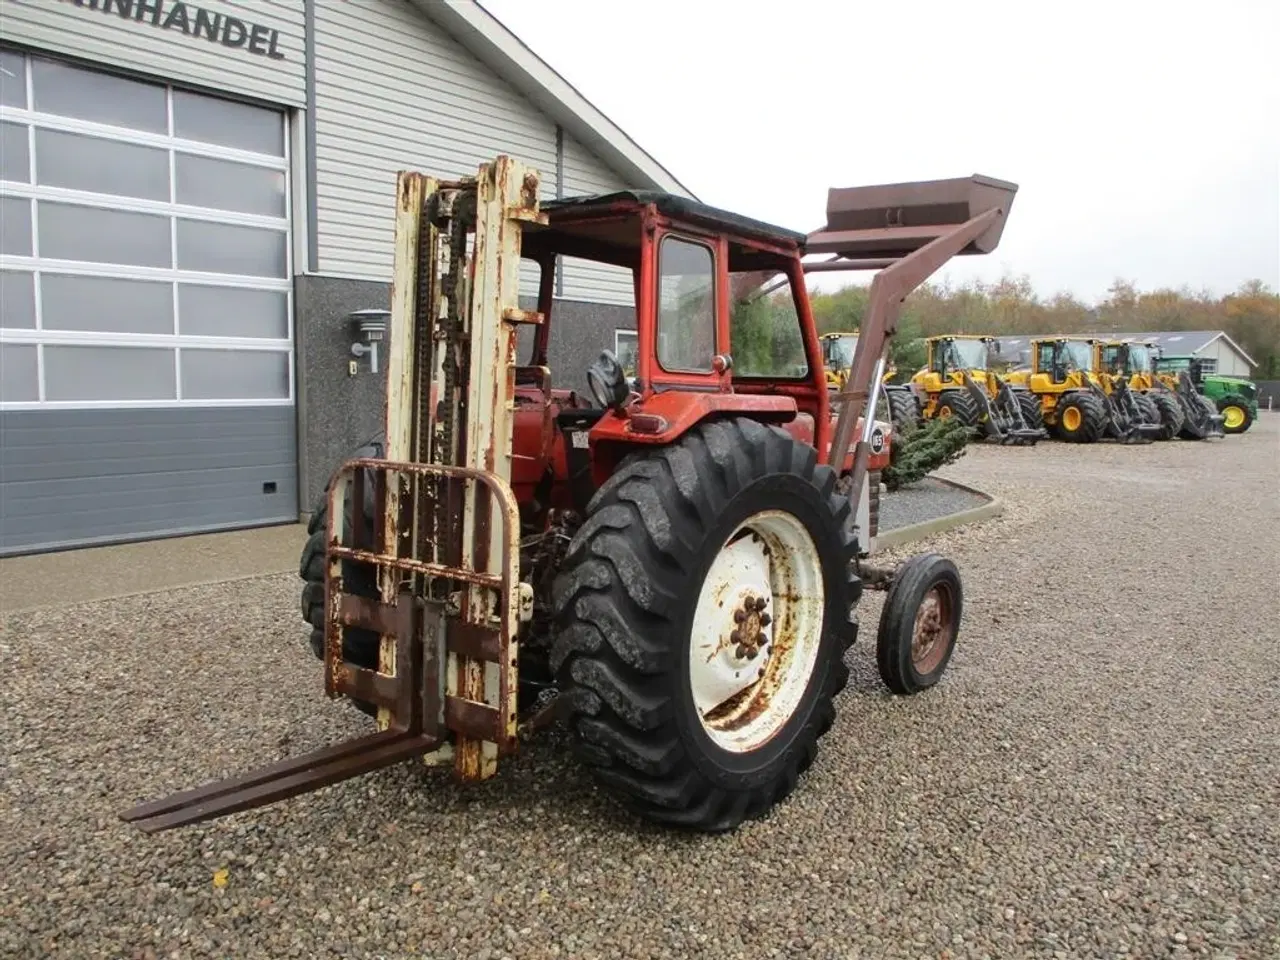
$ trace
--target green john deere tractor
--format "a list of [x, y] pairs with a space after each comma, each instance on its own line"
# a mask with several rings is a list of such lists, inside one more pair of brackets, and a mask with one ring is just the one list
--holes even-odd
[[1184, 371], [1188, 373], [1198, 392], [1211, 401], [1223, 419], [1222, 429], [1227, 434], [1238, 434], [1246, 432], [1252, 425], [1257, 416], [1258, 409], [1257, 386], [1249, 379], [1225, 375], [1203, 373], [1201, 358], [1189, 356], [1162, 356], [1156, 359], [1156, 371], [1160, 374], [1176, 375]]

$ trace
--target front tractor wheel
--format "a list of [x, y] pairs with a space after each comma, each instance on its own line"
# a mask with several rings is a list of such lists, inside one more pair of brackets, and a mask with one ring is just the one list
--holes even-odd
[[1241, 396], [1234, 395], [1228, 395], [1217, 402], [1217, 412], [1222, 415], [1224, 434], [1238, 434], [1246, 432], [1252, 424], [1254, 419], [1249, 407]]
[[977, 403], [969, 393], [959, 390], [945, 390], [940, 394], [935, 413], [936, 417], [946, 419], [954, 417], [971, 430], [976, 430], [980, 425], [981, 413]]
[[668, 447], [633, 455], [599, 490], [566, 556], [555, 590], [557, 629], [553, 660], [577, 754], [611, 792], [650, 820], [709, 831], [726, 831], [763, 814], [791, 793], [834, 720], [834, 698], [848, 681], [843, 656], [857, 634], [851, 613], [862, 589], [851, 569], [857, 547], [850, 523], [851, 502], [837, 493], [835, 472], [816, 463], [816, 451], [779, 430], [746, 419], [704, 423]]
[[1082, 392], [1065, 394], [1056, 409], [1056, 433], [1059, 439], [1066, 442], [1087, 443], [1097, 442], [1104, 435], [1107, 424], [1107, 412], [1101, 401], [1093, 394]]
[[881, 679], [893, 693], [900, 695], [915, 694], [936, 684], [946, 669], [954, 650], [962, 614], [963, 594], [959, 573], [953, 562], [937, 554], [921, 554], [911, 558], [900, 567], [885, 599], [877, 637], [877, 663]]

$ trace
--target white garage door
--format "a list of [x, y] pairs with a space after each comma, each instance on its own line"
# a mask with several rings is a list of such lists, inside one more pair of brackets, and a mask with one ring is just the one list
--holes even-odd
[[287, 118], [279, 111], [0, 49], [0, 553], [286, 521], [297, 519]]

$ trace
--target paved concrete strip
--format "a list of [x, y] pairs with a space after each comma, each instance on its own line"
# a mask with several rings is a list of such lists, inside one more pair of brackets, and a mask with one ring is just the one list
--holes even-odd
[[306, 535], [305, 527], [299, 523], [278, 526], [173, 538], [0, 559], [0, 613], [72, 604], [295, 570]]
[[1002, 515], [1005, 509], [1003, 501], [977, 489], [955, 481], [937, 477], [930, 477], [935, 482], [949, 486], [988, 501], [978, 506], [881, 532], [876, 538], [876, 553], [960, 527], [990, 519]]

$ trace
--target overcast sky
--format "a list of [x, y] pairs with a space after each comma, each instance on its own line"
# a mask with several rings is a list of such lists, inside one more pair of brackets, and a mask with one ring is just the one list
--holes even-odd
[[583, 0], [481, 0], [483, 5], [705, 202], [807, 232], [823, 223], [827, 187], [984, 174], [1020, 184], [1002, 244], [993, 255], [956, 261], [935, 279], [1028, 274], [1042, 296], [1064, 289], [1088, 300], [1102, 297], [1114, 277], [1127, 278], [1143, 288], [1187, 286], [1223, 294], [1253, 276], [1280, 290], [1280, 3], [1275, 0], [1114, 0], [1048, 4], [991, 0], [879, 3], [832, 0], [650, 0], [632, 5]]

